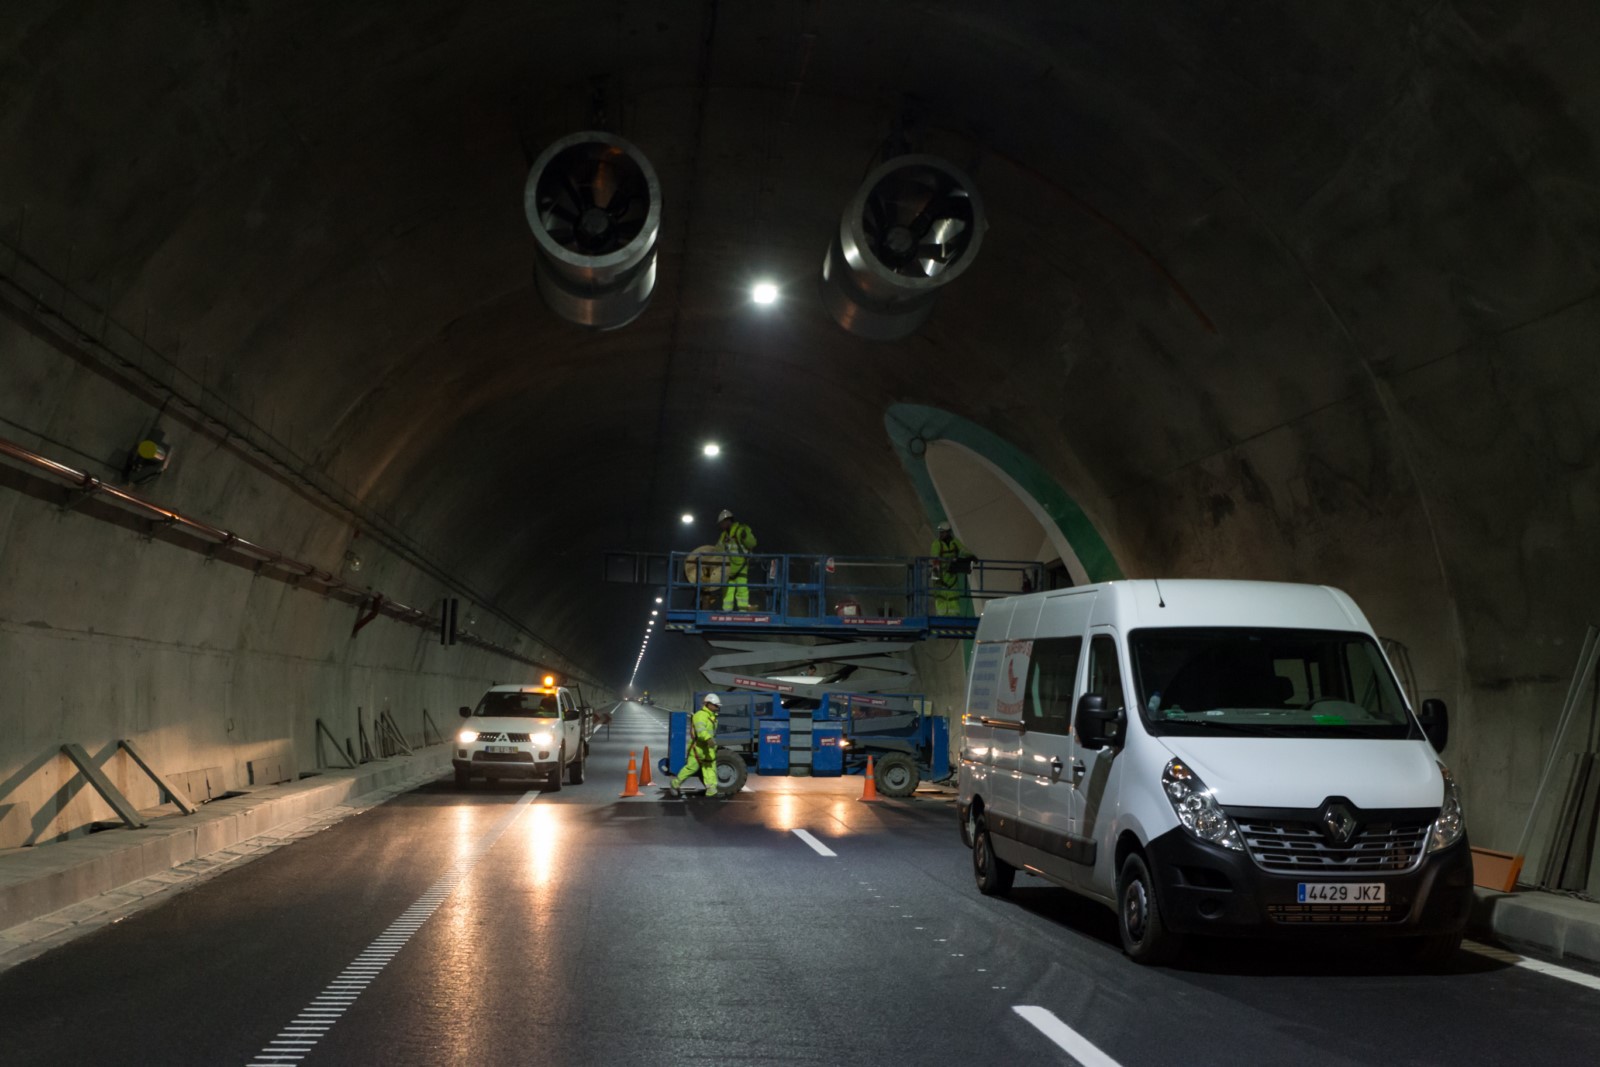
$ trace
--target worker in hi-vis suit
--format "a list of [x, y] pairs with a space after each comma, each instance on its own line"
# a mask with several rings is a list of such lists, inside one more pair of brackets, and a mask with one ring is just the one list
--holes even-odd
[[702, 705], [691, 717], [686, 761], [666, 790], [674, 796], [679, 795], [682, 784], [698, 770], [705, 784], [705, 797], [717, 797], [717, 770], [716, 739], [717, 719], [722, 699], [715, 693], [707, 693]]
[[736, 607], [741, 610], [748, 610], [750, 606], [748, 583], [749, 553], [753, 551], [757, 542], [752, 530], [747, 524], [736, 521], [731, 511], [724, 508], [718, 517], [720, 531], [717, 547], [725, 556], [726, 585], [723, 603], [723, 611], [731, 611]]

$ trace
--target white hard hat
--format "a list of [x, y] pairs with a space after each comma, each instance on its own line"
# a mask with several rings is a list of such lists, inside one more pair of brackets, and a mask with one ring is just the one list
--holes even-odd
[[951, 532], [951, 524], [947, 521], [943, 521], [938, 524], [937, 529], [939, 533]]
[[720, 707], [722, 702], [719, 696], [715, 693], [708, 693], [704, 699], [704, 703], [717, 707]]
[[719, 513], [717, 522], [733, 518], [733, 514], [729, 509], [724, 509]]

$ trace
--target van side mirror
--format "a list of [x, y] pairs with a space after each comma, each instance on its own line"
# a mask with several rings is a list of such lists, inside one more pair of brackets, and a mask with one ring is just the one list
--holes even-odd
[[1079, 699], [1076, 711], [1075, 728], [1080, 744], [1088, 748], [1102, 748], [1108, 745], [1117, 746], [1121, 743], [1125, 715], [1121, 708], [1109, 712], [1106, 708], [1104, 695], [1087, 693]]
[[1448, 739], [1449, 728], [1447, 707], [1444, 701], [1436, 698], [1424, 699], [1418, 720], [1426, 737], [1436, 752], [1443, 753]]
[[467, 718], [472, 714], [470, 706], [461, 706], [459, 710], [460, 717]]

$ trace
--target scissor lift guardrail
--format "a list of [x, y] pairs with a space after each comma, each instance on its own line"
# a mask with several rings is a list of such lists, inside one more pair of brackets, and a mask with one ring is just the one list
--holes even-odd
[[968, 559], [955, 588], [943, 586], [938, 577], [951, 561], [933, 557], [832, 556], [789, 554], [752, 554], [746, 558], [748, 609], [730, 606], [730, 591], [738, 588], [722, 580], [726, 557], [713, 553], [669, 553], [665, 629], [700, 634], [756, 633], [891, 639], [972, 638], [976, 630], [981, 602], [1042, 587], [1042, 564], [1032, 561]]

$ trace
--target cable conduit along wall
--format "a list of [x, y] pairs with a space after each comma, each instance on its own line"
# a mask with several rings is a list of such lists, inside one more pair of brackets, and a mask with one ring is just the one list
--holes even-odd
[[145, 391], [184, 411], [179, 417], [286, 483], [316, 504], [355, 524], [361, 531], [428, 576], [453, 589], [575, 668], [577, 659], [497, 606], [485, 595], [432, 561], [422, 548], [380, 516], [366, 509], [347, 491], [312, 469], [311, 465], [255, 421], [107, 313], [82, 298], [8, 242], [0, 241], [0, 252], [9, 253], [9, 271], [0, 271], [0, 304], [34, 333], [51, 341], [69, 355], [87, 363], [136, 392]]
[[[370, 606], [391, 619], [428, 629], [439, 626], [439, 618], [373, 591], [353, 585], [328, 571], [172, 509], [163, 507], [75, 468], [46, 457], [8, 439], [0, 438], [0, 455], [66, 484], [79, 495], [62, 506], [81, 509], [82, 502], [91, 497], [149, 520], [151, 537], [162, 531], [184, 531], [191, 537], [164, 537], [168, 543], [203, 551], [209, 559], [227, 559], [241, 566], [252, 567], [259, 575], [270, 569], [279, 571], [294, 585], [308, 580], [321, 586], [323, 593], [347, 603]], [[458, 637], [458, 641], [543, 670], [546, 666], [507, 647], [467, 633]]]

